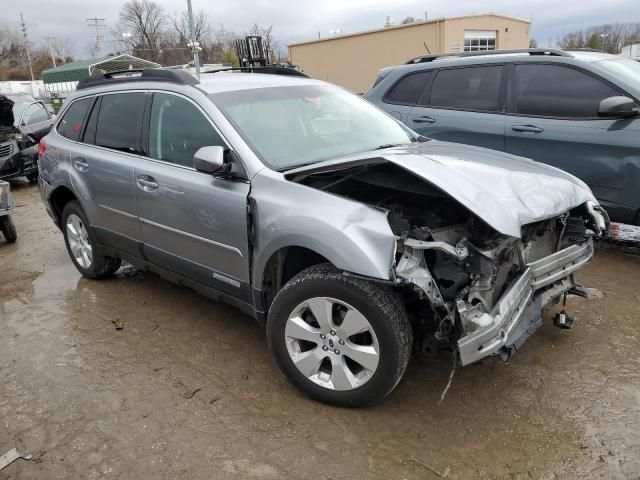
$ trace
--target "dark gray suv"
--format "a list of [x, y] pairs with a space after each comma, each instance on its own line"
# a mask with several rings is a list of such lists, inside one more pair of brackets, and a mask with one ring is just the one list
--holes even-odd
[[[451, 351], [463, 366], [496, 354], [507, 360], [542, 323], [542, 310], [569, 292], [580, 293], [573, 274], [593, 256], [593, 239], [606, 229], [606, 215], [583, 181], [552, 167], [487, 149], [428, 140], [359, 97], [328, 83], [296, 76], [288, 68], [279, 74], [226, 72], [204, 74], [201, 82], [182, 72], [155, 70], [92, 78], [81, 83], [79, 91], [69, 97], [54, 130], [40, 142], [40, 188], [49, 214], [61, 229], [71, 260], [84, 276], [96, 279], [115, 273], [123, 260], [214, 298], [231, 303], [264, 325], [272, 355], [292, 383], [315, 399], [339, 405], [355, 406], [378, 401], [394, 390], [405, 370], [412, 348]], [[570, 324], [564, 316], [556, 323], [565, 329]]]
[[530, 49], [517, 51], [470, 52], [429, 55], [413, 59], [404, 65], [382, 69], [374, 86], [365, 97], [419, 133], [432, 138], [481, 146], [522, 156], [552, 165], [571, 173], [586, 182], [614, 221], [640, 225], [640, 103], [640, 63], [600, 52]]

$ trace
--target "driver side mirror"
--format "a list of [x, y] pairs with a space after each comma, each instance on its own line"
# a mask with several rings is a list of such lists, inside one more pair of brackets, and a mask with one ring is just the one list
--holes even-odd
[[614, 96], [602, 100], [599, 107], [599, 117], [624, 117], [626, 118], [638, 115], [640, 112], [635, 103], [632, 99], [625, 96]]
[[225, 149], [221, 146], [205, 146], [196, 151], [193, 158], [194, 168], [198, 171], [211, 174], [220, 172], [224, 170], [226, 166], [225, 158]]

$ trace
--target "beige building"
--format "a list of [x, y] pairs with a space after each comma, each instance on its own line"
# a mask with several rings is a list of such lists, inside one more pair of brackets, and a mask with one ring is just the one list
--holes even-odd
[[489, 13], [456, 17], [448, 17], [399, 25], [391, 25], [379, 29], [291, 44], [288, 48], [289, 62], [300, 66], [305, 73], [313, 77], [341, 85], [359, 94], [366, 92], [375, 80], [377, 72], [383, 67], [405, 63], [410, 58], [429, 53], [503, 49], [528, 48], [530, 21], [496, 14]]

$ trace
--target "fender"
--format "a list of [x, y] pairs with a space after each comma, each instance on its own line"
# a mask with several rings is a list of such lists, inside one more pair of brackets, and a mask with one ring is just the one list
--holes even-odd
[[392, 279], [392, 269], [395, 259], [395, 238], [387, 220], [387, 213], [383, 210], [286, 180], [282, 174], [265, 169], [252, 180], [251, 199], [256, 211], [251, 213], [256, 235], [253, 246], [253, 258], [252, 281], [254, 288], [261, 289], [265, 265], [275, 252], [284, 247], [304, 247], [324, 256], [337, 268], [360, 275], [385, 280]]

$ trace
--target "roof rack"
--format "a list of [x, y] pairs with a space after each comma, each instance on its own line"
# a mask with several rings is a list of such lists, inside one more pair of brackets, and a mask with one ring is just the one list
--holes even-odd
[[174, 83], [184, 85], [193, 85], [199, 83], [197, 79], [188, 73], [181, 70], [149, 69], [133, 69], [129, 70], [117, 71], [91, 76], [79, 81], [76, 89], [79, 90], [105, 85], [111, 85], [115, 83], [137, 82], [141, 81], [148, 82], [161, 82]]
[[214, 73], [234, 71], [249, 73], [256, 73], [267, 74], [284, 75], [295, 76], [307, 78], [311, 78], [309, 76], [293, 68], [278, 66], [266, 65], [268, 66], [252, 67], [240, 67], [222, 68], [215, 70], [211, 70], [203, 73]]
[[527, 49], [491, 50], [485, 51], [452, 52], [431, 54], [415, 57], [406, 62], [406, 64], [414, 64], [431, 62], [438, 59], [446, 57], [469, 57], [495, 55], [506, 54], [522, 54], [527, 53], [530, 55], [541, 55], [567, 57], [574, 57], [566, 51], [558, 49], [529, 48]]

